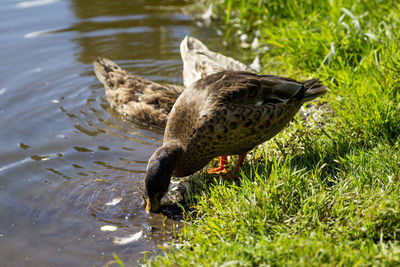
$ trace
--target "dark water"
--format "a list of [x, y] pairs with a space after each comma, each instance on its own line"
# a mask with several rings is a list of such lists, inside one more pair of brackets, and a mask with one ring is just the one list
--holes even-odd
[[[156, 81], [181, 82], [181, 63], [178, 46], [185, 35], [192, 35], [206, 42], [212, 50], [221, 47], [220, 40], [212, 30], [196, 26], [196, 22], [181, 10], [188, 2], [176, 0], [165, 1], [143, 0], [74, 0], [66, 1], [46, 0], [34, 1], [2, 0], [0, 6], [0, 83], [0, 266], [100, 266], [113, 259], [112, 252], [116, 252], [126, 262], [136, 263], [142, 256], [142, 251], [157, 251], [157, 245], [170, 239], [169, 229], [178, 223], [158, 215], [148, 215], [143, 212], [141, 193], [141, 184], [148, 159], [162, 141], [162, 129], [153, 129], [126, 121], [109, 108], [101, 85], [96, 79], [92, 70], [92, 61], [99, 56], [108, 57], [130, 71]], [[133, 234], [140, 236], [138, 240], [125, 245], [113, 244], [114, 238]], [[100, 228], [105, 225], [118, 226], [115, 232], [103, 232]], [[110, 205], [111, 200], [121, 200], [118, 204]]]

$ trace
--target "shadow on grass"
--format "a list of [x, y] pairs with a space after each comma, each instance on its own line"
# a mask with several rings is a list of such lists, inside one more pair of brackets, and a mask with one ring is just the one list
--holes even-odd
[[[304, 152], [296, 153], [282, 151], [282, 153], [278, 160], [274, 160], [274, 156], [271, 156], [272, 159], [266, 160], [264, 158], [245, 164], [242, 169], [245, 176], [250, 177], [255, 175], [264, 176], [266, 180], [269, 178], [274, 167], [282, 168], [286, 166], [291, 170], [295, 171], [302, 170], [307, 173], [317, 172], [320, 182], [328, 186], [332, 186], [336, 184], [339, 178], [338, 172], [346, 171], [346, 166], [343, 164], [341, 159], [345, 158], [354, 148], [352, 144], [346, 140], [340, 141], [332, 140], [328, 148], [317, 148], [310, 143], [305, 144]], [[268, 151], [265, 151], [266, 155], [268, 155]], [[255, 169], [253, 165], [257, 166]]]
[[[290, 152], [286, 152], [282, 154], [279, 160], [274, 160], [274, 158], [267, 160], [263, 157], [257, 160], [253, 160], [244, 164], [242, 168], [243, 175], [252, 181], [256, 175], [264, 178], [262, 179], [268, 180], [274, 168], [282, 168], [286, 167], [294, 172], [301, 170], [305, 173], [317, 172], [318, 180], [323, 184], [329, 187], [333, 186], [337, 183], [340, 176], [338, 172], [346, 169], [346, 166], [341, 162], [340, 158], [346, 158], [353, 148], [352, 144], [346, 140], [340, 142], [337, 140], [332, 140], [326, 149], [314, 146], [310, 143], [306, 142], [304, 152], [294, 155]], [[197, 216], [195, 206], [202, 195], [207, 195], [210, 188], [221, 183], [234, 183], [240, 186], [242, 178], [241, 175], [237, 175], [234, 180], [227, 180], [220, 176], [207, 174], [199, 172], [189, 177], [185, 182], [186, 186], [181, 187], [180, 192], [181, 197], [173, 196], [173, 198], [181, 200], [168, 203], [162, 206], [161, 214], [171, 219], [179, 221], [182, 220], [193, 219]], [[231, 160], [230, 164], [234, 164], [237, 160]], [[268, 156], [268, 151], [265, 152]]]

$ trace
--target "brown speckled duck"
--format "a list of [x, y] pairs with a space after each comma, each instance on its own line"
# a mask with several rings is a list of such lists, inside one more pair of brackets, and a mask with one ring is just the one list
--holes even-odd
[[112, 61], [104, 58], [94, 61], [94, 70], [97, 77], [101, 83], [103, 83], [108, 101], [113, 108], [124, 117], [129, 120], [137, 121], [151, 125], [157, 125], [165, 128], [168, 115], [174, 103], [184, 89], [199, 79], [219, 71], [228, 70], [238, 71], [243, 70], [249, 71], [252, 70], [240, 62], [233, 59], [211, 51], [200, 41], [194, 37], [186, 36], [180, 45], [180, 50], [183, 63], [183, 79], [184, 87], [178, 85], [157, 83], [139, 76], [133, 75], [124, 70]]
[[184, 90], [177, 100], [169, 116], [166, 127], [163, 144], [152, 156], [148, 163], [146, 175], [144, 180], [147, 202], [146, 211], [158, 212], [160, 205], [160, 201], [168, 190], [171, 176], [180, 177], [190, 175], [201, 169], [215, 157], [230, 155], [240, 155], [235, 170], [242, 164], [244, 157], [248, 151], [276, 135], [294, 116], [300, 108], [302, 104], [326, 93], [326, 87], [317, 79], [300, 82], [292, 79], [269, 75], [259, 75], [249, 72], [222, 71], [208, 76], [199, 80]]
[[129, 120], [139, 121], [148, 124], [164, 127], [166, 123], [168, 115], [171, 110], [174, 103], [185, 87], [171, 84], [160, 84], [138, 76], [129, 73], [110, 60], [103, 58], [97, 59], [94, 63], [94, 70], [96, 75], [100, 82], [104, 85], [107, 98], [110, 104], [116, 111]]

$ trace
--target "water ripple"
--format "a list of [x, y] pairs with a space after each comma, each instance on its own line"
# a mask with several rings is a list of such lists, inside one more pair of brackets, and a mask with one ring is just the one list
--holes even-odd
[[54, 3], [59, 2], [59, 0], [36, 0], [32, 1], [27, 1], [21, 2], [17, 4], [16, 3], [16, 8], [28, 8], [40, 6], [46, 5]]

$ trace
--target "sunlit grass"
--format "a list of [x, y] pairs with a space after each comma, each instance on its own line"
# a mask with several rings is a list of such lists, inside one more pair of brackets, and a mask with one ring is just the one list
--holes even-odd
[[243, 48], [243, 56], [260, 56], [264, 73], [283, 75], [299, 79], [318, 77], [329, 87], [329, 94], [306, 107], [306, 113], [312, 114], [303, 118], [297, 116], [285, 130], [264, 146], [255, 150], [241, 171], [237, 183], [219, 181], [198, 183], [191, 193], [196, 214], [181, 233], [173, 250], [147, 261], [150, 265], [203, 266], [257, 266], [261, 265], [320, 266], [395, 266], [400, 264], [400, 54], [400, 1], [255, 1], [223, 0], [212, 1], [217, 19], [228, 45], [235, 45], [243, 34], [247, 34], [246, 42], [251, 43], [257, 36], [258, 48]]

